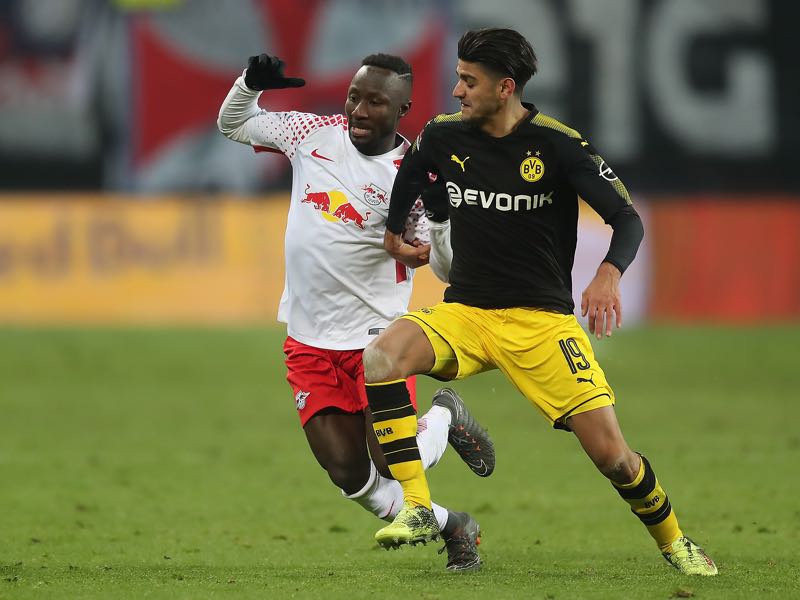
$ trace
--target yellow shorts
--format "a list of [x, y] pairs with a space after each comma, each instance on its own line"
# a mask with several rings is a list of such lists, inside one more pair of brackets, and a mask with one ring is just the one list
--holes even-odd
[[499, 369], [516, 387], [556, 428], [567, 429], [566, 420], [570, 416], [616, 403], [614, 394], [594, 356], [588, 337], [573, 315], [566, 315], [530, 308], [482, 309], [455, 303], [440, 303], [434, 306], [409, 313], [402, 317], [420, 325], [433, 346], [436, 357], [434, 368], [427, 374], [442, 380], [462, 379], [481, 372]]

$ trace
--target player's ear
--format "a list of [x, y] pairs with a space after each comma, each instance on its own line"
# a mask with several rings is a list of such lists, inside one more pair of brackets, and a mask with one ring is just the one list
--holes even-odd
[[399, 117], [401, 118], [405, 116], [409, 111], [413, 102], [410, 99], [409, 101], [400, 105], [399, 113]]
[[516, 84], [514, 80], [509, 77], [505, 77], [500, 82], [500, 99], [506, 100], [512, 96], [516, 88]]

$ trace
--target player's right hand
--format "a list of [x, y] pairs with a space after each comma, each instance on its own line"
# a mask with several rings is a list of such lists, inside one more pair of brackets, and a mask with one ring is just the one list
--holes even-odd
[[601, 339], [604, 333], [607, 337], [612, 336], [612, 324], [615, 319], [617, 328], [622, 327], [622, 318], [621, 295], [619, 288], [621, 273], [618, 268], [610, 263], [603, 262], [598, 269], [596, 275], [582, 294], [581, 309], [582, 316], [588, 316], [588, 325], [590, 333]]
[[245, 84], [249, 89], [260, 91], [270, 89], [295, 88], [305, 86], [305, 80], [301, 78], [291, 77], [284, 77], [283, 70], [286, 63], [277, 57], [266, 54], [259, 54], [261, 55], [248, 57], [248, 65], [244, 77]]
[[430, 245], [412, 245], [407, 243], [403, 238], [402, 234], [396, 234], [386, 229], [384, 239], [384, 248], [394, 259], [411, 268], [418, 268], [428, 263], [430, 255]]

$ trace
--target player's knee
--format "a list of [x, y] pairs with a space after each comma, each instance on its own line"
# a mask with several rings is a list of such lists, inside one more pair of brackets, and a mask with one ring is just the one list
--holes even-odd
[[333, 483], [347, 494], [354, 494], [361, 490], [366, 484], [369, 478], [370, 472], [368, 464], [364, 465], [359, 465], [351, 461], [332, 461], [325, 467], [329, 477]]
[[362, 359], [364, 370], [365, 383], [376, 383], [388, 380], [392, 374], [393, 368], [393, 364], [389, 356], [380, 346], [377, 339], [368, 345], [363, 352]]
[[609, 451], [598, 457], [595, 457], [595, 463], [597, 467], [603, 475], [612, 481], [619, 484], [627, 484], [631, 482], [636, 478], [639, 468], [638, 455], [629, 450], [625, 451]]

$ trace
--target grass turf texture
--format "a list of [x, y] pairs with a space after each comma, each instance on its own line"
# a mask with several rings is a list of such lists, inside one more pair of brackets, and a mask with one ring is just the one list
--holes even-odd
[[[484, 528], [484, 569], [476, 574], [451, 575], [432, 545], [385, 553], [371, 539], [380, 522], [354, 503], [342, 499], [308, 451], [284, 376], [280, 330], [0, 330], [0, 598], [203, 598], [208, 597], [425, 598], [782, 598], [799, 596], [800, 476], [799, 400], [796, 358], [800, 326], [745, 330], [662, 328], [623, 331], [594, 347], [618, 396], [618, 413], [630, 445], [649, 456], [687, 533], [708, 549], [721, 568], [717, 579], [684, 578], [664, 562], [644, 529], [581, 452], [572, 435], [554, 430], [495, 372], [454, 384], [496, 439], [498, 469], [487, 481], [474, 477], [451, 450], [429, 476], [436, 501], [474, 514]], [[437, 382], [420, 377], [421, 408], [426, 409]]]

